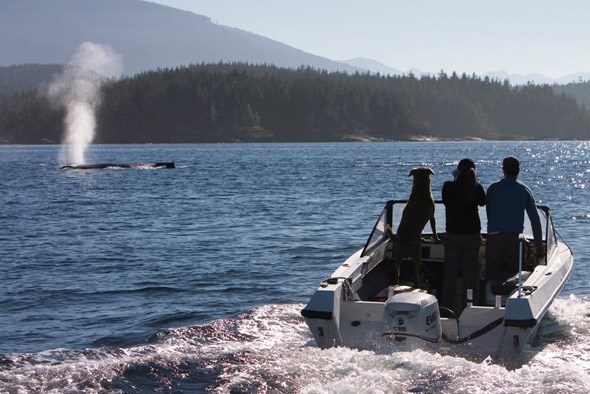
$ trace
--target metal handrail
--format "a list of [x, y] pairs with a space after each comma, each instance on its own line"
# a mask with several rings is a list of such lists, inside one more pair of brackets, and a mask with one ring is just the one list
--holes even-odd
[[522, 298], [522, 267], [523, 249], [523, 245], [525, 241], [523, 234], [520, 234], [519, 239], [519, 267], [518, 288], [518, 298]]

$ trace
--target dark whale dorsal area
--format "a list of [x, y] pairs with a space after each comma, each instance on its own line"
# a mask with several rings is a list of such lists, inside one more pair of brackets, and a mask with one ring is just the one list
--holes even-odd
[[60, 167], [63, 169], [128, 169], [144, 169], [148, 168], [163, 169], [171, 169], [176, 167], [174, 162], [157, 162], [155, 163], [132, 164], [110, 163], [87, 164], [75, 165], [67, 165]]

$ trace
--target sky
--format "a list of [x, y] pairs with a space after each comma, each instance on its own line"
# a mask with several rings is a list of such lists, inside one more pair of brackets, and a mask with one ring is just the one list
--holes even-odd
[[234, 27], [270, 38], [304, 51], [334, 60], [346, 60], [358, 57], [373, 59], [393, 68], [403, 71], [415, 69], [425, 72], [451, 71], [481, 74], [489, 72], [505, 71], [512, 74], [527, 74], [538, 73], [554, 78], [590, 70], [590, 1], [585, 0], [317, 0], [150, 0], [157, 3], [207, 16], [219, 24]]

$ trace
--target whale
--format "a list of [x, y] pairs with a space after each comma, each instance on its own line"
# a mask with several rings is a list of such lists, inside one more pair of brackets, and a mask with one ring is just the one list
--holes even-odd
[[110, 163], [84, 164], [74, 165], [65, 165], [60, 168], [63, 169], [78, 169], [82, 170], [91, 169], [108, 169], [106, 168], [117, 169], [121, 168], [124, 169], [130, 168], [133, 169], [143, 169], [147, 168], [166, 169], [172, 169], [176, 167], [174, 162], [158, 162], [154, 163], [134, 164]]

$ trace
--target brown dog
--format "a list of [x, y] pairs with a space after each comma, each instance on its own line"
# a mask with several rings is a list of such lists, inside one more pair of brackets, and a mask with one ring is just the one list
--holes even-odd
[[400, 271], [402, 259], [409, 257], [413, 260], [415, 267], [414, 286], [417, 287], [418, 283], [421, 279], [422, 264], [421, 257], [422, 232], [426, 224], [430, 221], [434, 240], [438, 241], [436, 226], [434, 215], [435, 206], [430, 186], [430, 175], [434, 175], [432, 168], [415, 168], [410, 171], [409, 176], [413, 176], [413, 185], [411, 193], [406, 206], [403, 211], [402, 217], [396, 234], [394, 237], [389, 224], [387, 230], [391, 240], [395, 239], [394, 257], [395, 269], [394, 284], [399, 283]]

